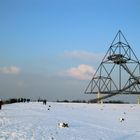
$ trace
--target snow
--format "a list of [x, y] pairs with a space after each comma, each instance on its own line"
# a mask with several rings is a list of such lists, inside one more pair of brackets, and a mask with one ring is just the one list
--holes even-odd
[[[6, 105], [2, 105], [2, 110], [0, 110], [0, 140], [140, 140], [140, 105], [124, 104], [86, 104], [82, 103], [77, 104], [71, 103], [47, 103], [47, 105], [43, 105], [43, 103], [33, 102], [29, 103], [18, 103]], [[69, 128], [61, 128], [57, 125], [62, 122], [68, 123]], [[124, 117], [124, 121], [120, 122], [119, 119]]]

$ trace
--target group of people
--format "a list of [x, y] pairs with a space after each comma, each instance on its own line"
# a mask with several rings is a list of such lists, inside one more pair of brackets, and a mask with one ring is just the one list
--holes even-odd
[[40, 99], [39, 97], [38, 102], [43, 102], [43, 105], [46, 105], [47, 104], [47, 100], [45, 99]]
[[[2, 109], [2, 105], [3, 103], [1, 99], [0, 100], [0, 111]], [[43, 105], [46, 105], [47, 101], [45, 98], [43, 101]]]

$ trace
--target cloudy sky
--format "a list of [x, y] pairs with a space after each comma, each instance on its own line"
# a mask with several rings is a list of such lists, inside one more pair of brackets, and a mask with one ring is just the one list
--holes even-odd
[[49, 100], [76, 99], [89, 99], [95, 97], [92, 95], [84, 95], [84, 91], [89, 81], [99, 65], [102, 59], [119, 29], [122, 31], [132, 48], [136, 53], [137, 57], [140, 58], [140, 20], [139, 16], [140, 10], [140, 1], [138, 0], [82, 0], [0, 0], [0, 98], [22, 97], [39, 98], [37, 97], [46, 98]]

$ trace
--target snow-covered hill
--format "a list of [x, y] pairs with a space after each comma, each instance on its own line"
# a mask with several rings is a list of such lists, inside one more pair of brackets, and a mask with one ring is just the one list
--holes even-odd
[[[129, 105], [119, 104], [120, 105], [112, 104], [82, 104], [60, 103], [47, 103], [47, 105], [43, 105], [42, 103], [33, 102], [35, 103], [19, 103], [6, 105], [5, 104], [0, 112], [0, 140], [140, 140], [140, 105], [133, 105], [127, 104]], [[69, 127], [67, 128], [60, 128], [57, 124], [61, 122], [68, 123]], [[124, 121], [120, 122], [118, 118], [124, 118]]]

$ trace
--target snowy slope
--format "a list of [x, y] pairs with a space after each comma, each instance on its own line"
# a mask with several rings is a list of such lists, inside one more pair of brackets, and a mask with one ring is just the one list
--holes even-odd
[[[43, 105], [42, 103], [33, 102], [35, 103], [19, 103], [7, 105], [2, 106], [4, 107], [0, 111], [0, 140], [140, 140], [140, 105], [133, 105], [127, 104], [129, 105], [102, 104], [104, 105], [96, 104], [75, 104], [67, 103], [69, 104], [61, 103], [47, 103], [47, 105]], [[65, 122], [69, 124], [69, 128], [59, 128], [58, 125], [59, 122]], [[123, 122], [118, 121], [121, 116], [125, 119]], [[48, 106], [51, 105], [51, 107]]]

